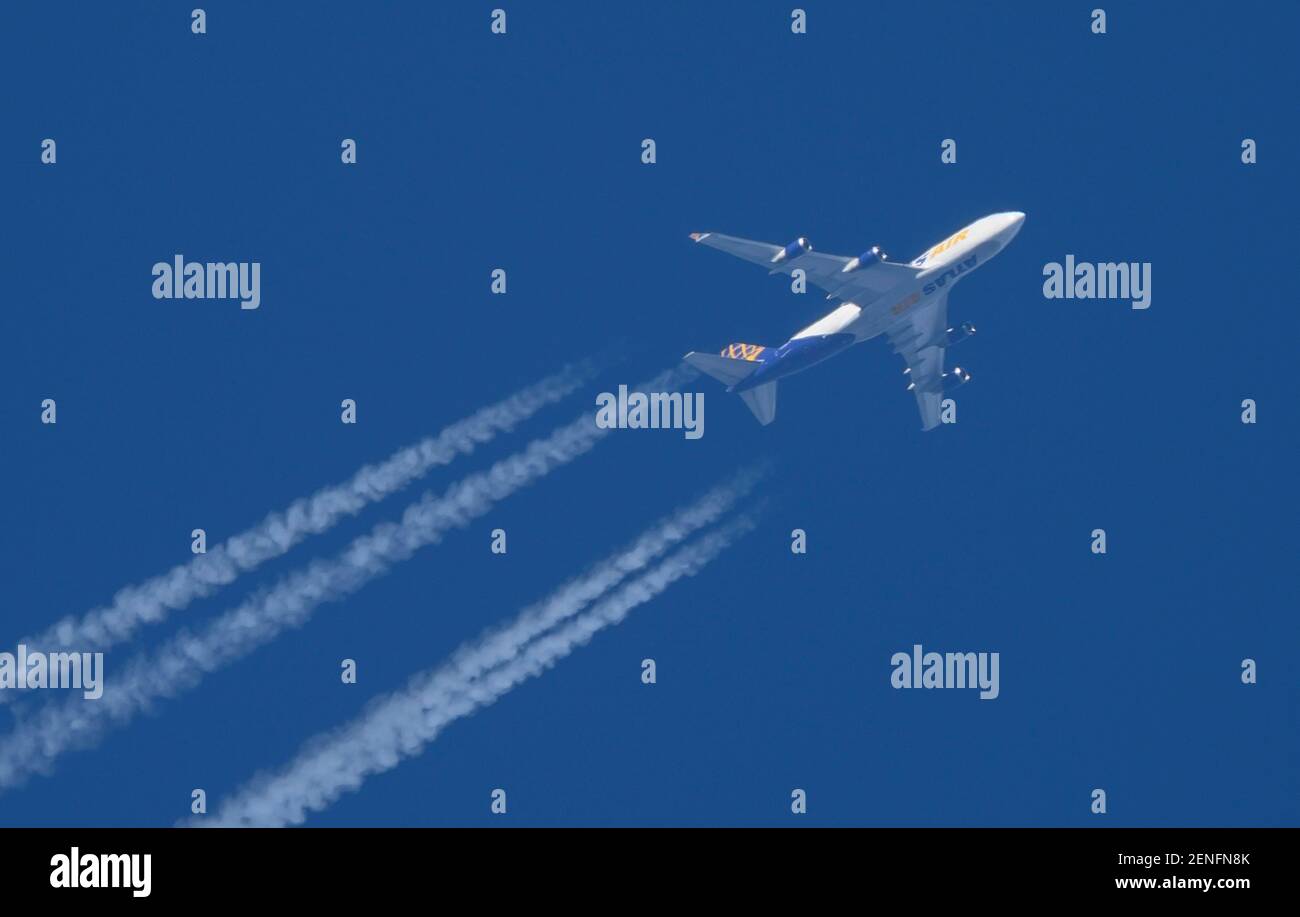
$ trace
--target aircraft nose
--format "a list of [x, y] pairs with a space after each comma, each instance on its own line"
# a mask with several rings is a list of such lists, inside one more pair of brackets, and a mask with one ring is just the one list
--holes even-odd
[[1002, 213], [1005, 225], [1002, 231], [1005, 241], [1009, 242], [1019, 231], [1025, 219], [1025, 213], [1017, 211]]

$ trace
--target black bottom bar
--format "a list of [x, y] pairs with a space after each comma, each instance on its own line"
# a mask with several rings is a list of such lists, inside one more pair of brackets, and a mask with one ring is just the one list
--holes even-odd
[[141, 897], [177, 903], [232, 904], [281, 900], [303, 903], [375, 902], [375, 895], [428, 895], [434, 889], [493, 900], [531, 893], [540, 906], [562, 886], [590, 901], [601, 887], [627, 903], [644, 893], [654, 898], [695, 887], [763, 895], [772, 885], [850, 891], [859, 900], [886, 899], [901, 892], [924, 892], [927, 901], [968, 896], [976, 889], [983, 900], [1105, 895], [1142, 901], [1185, 901], [1190, 895], [1227, 904], [1257, 892], [1280, 894], [1292, 882], [1288, 872], [1299, 836], [1294, 829], [1036, 829], [644, 830], [358, 829], [354, 830], [14, 829], [0, 831], [0, 874], [7, 899], [79, 897], [83, 902]]

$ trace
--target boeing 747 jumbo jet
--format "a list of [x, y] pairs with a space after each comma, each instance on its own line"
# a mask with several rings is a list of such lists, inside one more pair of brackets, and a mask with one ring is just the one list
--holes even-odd
[[683, 360], [727, 385], [727, 390], [737, 392], [762, 425], [775, 419], [777, 381], [819, 363], [855, 344], [884, 334], [907, 364], [908, 388], [916, 395], [924, 431], [939, 426], [942, 394], [970, 380], [971, 375], [960, 367], [944, 372], [944, 350], [975, 333], [975, 326], [968, 321], [955, 328], [947, 324], [947, 296], [953, 285], [1000, 252], [1018, 233], [1026, 216], [1019, 211], [988, 215], [963, 228], [907, 264], [890, 262], [877, 245], [853, 258], [814, 252], [807, 239], [801, 237], [785, 247], [713, 233], [693, 233], [691, 239], [771, 269], [770, 273], [802, 271], [808, 280], [842, 302], [832, 311], [777, 348], [735, 342], [716, 355], [691, 352]]

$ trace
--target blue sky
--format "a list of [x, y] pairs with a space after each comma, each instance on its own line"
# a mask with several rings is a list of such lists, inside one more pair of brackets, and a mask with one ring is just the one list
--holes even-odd
[[[923, 435], [896, 356], [874, 340], [783, 385], [778, 422], [764, 429], [706, 379], [706, 436], [628, 430], [279, 640], [0, 799], [0, 825], [166, 825], [186, 816], [195, 786], [214, 802], [491, 625], [505, 620], [743, 463], [774, 459], [762, 525], [697, 577], [679, 585], [544, 675], [448, 730], [428, 751], [311, 819], [311, 825], [1274, 825], [1298, 820], [1295, 590], [1295, 317], [1288, 275], [1294, 241], [1294, 5], [1107, 4], [1108, 34], [1090, 33], [1087, 4], [808, 4], [808, 35], [791, 35], [788, 3], [508, 4], [508, 34], [489, 34], [489, 4], [208, 4], [208, 34], [189, 33], [189, 4], [23, 4], [4, 29], [3, 188], [8, 223], [0, 423], [11, 493], [0, 545], [9, 589], [2, 616], [9, 643], [187, 559], [193, 527], [217, 540], [573, 360], [616, 346], [622, 360], [573, 399], [109, 653], [108, 673], [185, 622], [202, 622], [403, 509], [594, 405], [594, 396], [731, 341], [777, 344], [827, 309], [822, 297], [688, 241], [689, 231], [712, 230], [851, 255], [875, 243], [902, 260], [987, 212], [1022, 209], [1029, 217], [1014, 244], [950, 297], [949, 318], [980, 327], [959, 357], [976, 377], [960, 394], [958, 425]], [[196, 259], [262, 262], [262, 306], [152, 299], [150, 266], [180, 251]], [[890, 656], [912, 647], [1001, 653], [1001, 696], [890, 689]], [[1042, 266], [1065, 258], [1152, 262], [1153, 305], [1043, 299]], [[492, 788], [508, 789], [510, 815], [489, 815]], [[343, 657], [359, 660], [359, 684], [339, 683]], [[341, 138], [358, 139], [358, 164], [339, 163]], [[789, 814], [792, 788], [808, 790], [808, 815]], [[38, 163], [43, 137], [58, 139], [57, 165]], [[509, 554], [489, 553], [489, 531], [507, 529]], [[357, 399], [360, 423], [339, 423], [341, 399]], [[58, 399], [58, 425], [37, 422], [45, 397]], [[1259, 661], [1259, 684], [1239, 683], [1244, 657]], [[508, 269], [508, 294], [488, 292], [494, 267]], [[1240, 424], [1241, 399], [1257, 399], [1259, 423]], [[658, 660], [658, 685], [638, 681], [644, 657]], [[1258, 140], [1258, 164], [1240, 163], [1242, 138]], [[1107, 815], [1088, 812], [1094, 787], [1107, 789]], [[1095, 527], [1108, 531], [1108, 555], [1088, 551]], [[794, 527], [808, 531], [808, 554], [789, 552]], [[958, 163], [940, 164], [942, 139], [958, 141]], [[639, 162], [644, 137], [657, 140], [658, 163]]]

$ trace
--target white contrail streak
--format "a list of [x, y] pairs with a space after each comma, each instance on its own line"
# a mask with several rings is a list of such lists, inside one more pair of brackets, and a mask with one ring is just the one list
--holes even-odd
[[[445, 465], [526, 420], [545, 407], [576, 391], [593, 373], [590, 363], [566, 369], [447, 427], [438, 434], [399, 451], [382, 462], [362, 467], [349, 481], [323, 489], [267, 516], [261, 523], [160, 576], [120, 590], [110, 605], [92, 610], [81, 617], [68, 616], [39, 636], [20, 641], [33, 649], [52, 650], [72, 648], [82, 652], [106, 649], [127, 639], [142, 625], [162, 621], [168, 614], [210, 594], [267, 561], [280, 556], [307, 537], [325, 532], [339, 521], [396, 492], [438, 466]], [[0, 692], [1, 703], [12, 692]]]
[[677, 511], [647, 530], [630, 546], [600, 563], [554, 592], [547, 599], [526, 609], [506, 626], [488, 631], [473, 643], [459, 649], [444, 668], [453, 669], [463, 678], [477, 677], [485, 671], [514, 657], [525, 643], [578, 612], [632, 574], [638, 572], [702, 528], [715, 522], [749, 492], [768, 471], [765, 463], [745, 470], [710, 491], [692, 504]]
[[[414, 677], [406, 690], [383, 697], [356, 721], [310, 742], [296, 760], [274, 776], [258, 778], [224, 804], [211, 823], [197, 818], [190, 824], [224, 826], [284, 826], [303, 822], [310, 812], [323, 810], [346, 792], [357, 790], [368, 776], [394, 769], [403, 760], [420, 754], [448, 724], [494, 702], [518, 684], [549, 669], [600, 630], [620, 622], [634, 608], [650, 600], [683, 577], [693, 575], [754, 524], [752, 517], [743, 516], [674, 552], [666, 560], [600, 599], [590, 610], [576, 617], [557, 616], [557, 625], [544, 634], [519, 642], [507, 654], [492, 646], [491, 637], [463, 649], [446, 665]], [[532, 633], [532, 608], [501, 633]], [[545, 608], [558, 599], [571, 585], [538, 607]]]
[[[321, 603], [345, 598], [421, 548], [439, 542], [451, 529], [461, 527], [487, 513], [497, 502], [592, 449], [610, 430], [596, 426], [593, 413], [587, 413], [482, 472], [465, 477], [440, 496], [429, 493], [406, 509], [400, 522], [380, 523], [332, 559], [314, 562], [211, 621], [198, 631], [183, 630], [154, 651], [127, 664], [120, 674], [107, 673], [102, 697], [92, 702], [77, 696], [45, 706], [17, 724], [0, 746], [0, 789], [14, 786], [31, 774], [47, 772], [62, 752], [94, 743], [110, 725], [124, 723], [159, 699], [171, 697], [198, 684], [204, 675], [232, 663], [292, 627], [302, 626]], [[637, 388], [652, 391], [674, 388], [695, 375], [692, 371], [670, 370]]]

